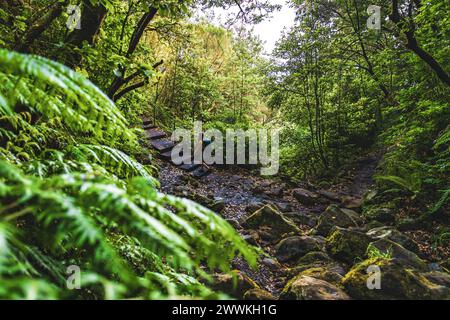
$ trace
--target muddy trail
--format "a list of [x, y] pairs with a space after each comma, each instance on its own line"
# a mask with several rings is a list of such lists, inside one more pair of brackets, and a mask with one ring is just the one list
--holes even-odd
[[[318, 188], [311, 184], [295, 185], [276, 179], [259, 177], [258, 172], [237, 167], [213, 168], [209, 174], [200, 178], [195, 178], [167, 162], [160, 161], [160, 178], [162, 191], [191, 199], [217, 212], [231, 224], [250, 244], [260, 247], [264, 253], [261, 257], [258, 270], [252, 270], [242, 259], [236, 258], [233, 263], [233, 269], [239, 270], [242, 284], [240, 289], [228, 289], [234, 297], [256, 299], [299, 298], [286, 295], [280, 297], [288, 282], [305, 269], [298, 267], [300, 261], [313, 257], [312, 261], [307, 261], [309, 270], [314, 278], [304, 278], [312, 283], [306, 283], [309, 299], [347, 299], [353, 297], [342, 290], [340, 285], [336, 285], [351, 268], [353, 264], [337, 254], [340, 259], [329, 259], [326, 239], [333, 227], [345, 227], [339, 232], [359, 232], [363, 224], [359, 217], [364, 195], [373, 185], [373, 178], [380, 156], [371, 154], [361, 158], [343, 170], [338, 182], [325, 189]], [[244, 291], [253, 287], [253, 282], [261, 289], [249, 296], [244, 296]], [[410, 248], [417, 249], [416, 243], [408, 247], [409, 239], [403, 245]], [[226, 285], [217, 287], [223, 291], [227, 291]], [[330, 222], [320, 216], [330, 216]], [[364, 242], [366, 229], [362, 231], [364, 236], [360, 241]], [[381, 230], [386, 230], [391, 227], [381, 226]], [[228, 281], [218, 277], [219, 281]], [[450, 281], [444, 286], [448, 288]]]

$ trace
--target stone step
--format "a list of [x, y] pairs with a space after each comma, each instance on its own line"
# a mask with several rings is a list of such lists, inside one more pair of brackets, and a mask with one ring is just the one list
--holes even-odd
[[144, 130], [153, 129], [157, 127], [153, 124], [151, 123], [149, 124], [144, 124], [143, 127]]
[[163, 131], [156, 128], [157, 129], [152, 129], [146, 130], [146, 133], [148, 138], [153, 140], [160, 139], [166, 137], [166, 133]]
[[171, 150], [174, 146], [175, 145], [173, 141], [169, 140], [162, 139], [158, 140], [151, 140], [151, 146], [162, 153], [164, 153]]
[[171, 160], [171, 155], [172, 151], [169, 151], [161, 153], [159, 155], [160, 159], [161, 158], [168, 161]]

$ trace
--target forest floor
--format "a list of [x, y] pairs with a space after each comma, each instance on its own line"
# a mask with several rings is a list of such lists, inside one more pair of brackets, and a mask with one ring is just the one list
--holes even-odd
[[[185, 197], [196, 201], [218, 212], [237, 229], [240, 234], [250, 243], [260, 247], [267, 256], [261, 260], [258, 270], [251, 269], [241, 258], [234, 259], [233, 268], [241, 271], [253, 280], [262, 288], [277, 297], [293, 275], [291, 271], [292, 264], [280, 263], [276, 258], [276, 245], [283, 236], [275, 234], [272, 229], [262, 227], [256, 231], [246, 225], [245, 220], [253, 213], [265, 205], [269, 204], [275, 207], [287, 217], [293, 220], [303, 235], [309, 235], [316, 224], [321, 213], [331, 204], [336, 204], [342, 207], [358, 210], [361, 206], [363, 196], [373, 185], [373, 178], [380, 156], [371, 154], [357, 160], [342, 171], [336, 183], [332, 184], [325, 190], [308, 183], [301, 185], [289, 183], [276, 178], [265, 178], [258, 176], [259, 171], [249, 170], [237, 167], [214, 168], [210, 174], [199, 179], [195, 179], [185, 172], [166, 162], [160, 162], [160, 178], [162, 191], [167, 193]], [[418, 231], [407, 234], [417, 242], [422, 252], [421, 256], [430, 261], [434, 259], [430, 253], [431, 239], [427, 232]], [[299, 201], [296, 189], [306, 193], [307, 198], [310, 191], [321, 198], [313, 203]], [[448, 256], [448, 248], [438, 248], [443, 256]], [[315, 235], [314, 237], [325, 243], [325, 238]]]

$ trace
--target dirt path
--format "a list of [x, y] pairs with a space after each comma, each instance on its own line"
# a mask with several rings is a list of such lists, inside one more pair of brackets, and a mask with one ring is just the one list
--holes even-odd
[[[234, 167], [224, 169], [214, 168], [211, 174], [199, 179], [192, 178], [185, 172], [166, 162], [162, 162], [160, 174], [161, 185], [164, 192], [186, 197], [199, 202], [209, 201], [217, 203], [221, 215], [236, 226], [237, 230], [251, 243], [261, 247], [270, 257], [263, 259], [257, 271], [250, 269], [242, 259], [235, 259], [233, 267], [241, 271], [257, 282], [260, 287], [277, 297], [289, 278], [286, 275], [286, 266], [273, 259], [274, 249], [273, 243], [263, 241], [257, 242], [252, 237], [252, 231], [241, 227], [240, 223], [250, 214], [265, 204], [275, 205], [281, 211], [288, 214], [297, 214], [309, 216], [314, 221], [333, 200], [325, 200], [318, 204], [306, 206], [298, 201], [292, 196], [294, 187], [277, 180], [261, 178], [251, 171], [245, 169]], [[370, 156], [360, 160], [352, 166], [346, 176], [347, 180], [341, 185], [334, 186], [332, 190], [340, 189], [340, 195], [361, 197], [372, 183], [372, 176], [379, 157]], [[306, 235], [311, 229], [312, 225], [298, 225]], [[305, 186], [294, 186], [306, 188]]]

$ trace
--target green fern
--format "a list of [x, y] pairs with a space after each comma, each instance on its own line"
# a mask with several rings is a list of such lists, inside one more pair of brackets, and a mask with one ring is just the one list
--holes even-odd
[[[158, 190], [159, 182], [152, 176], [153, 168], [141, 164], [125, 151], [138, 151], [137, 139], [118, 109], [101, 91], [85, 78], [64, 66], [40, 57], [23, 55], [0, 49], [0, 298], [52, 299], [57, 298], [156, 298], [187, 295], [201, 297], [219, 297], [197, 278], [202, 278], [206, 281], [210, 278], [202, 265], [227, 272], [230, 268], [230, 260], [241, 254], [252, 266], [256, 265], [257, 251], [246, 243], [227, 222], [209, 210], [191, 201], [164, 194]], [[82, 291], [66, 289], [66, 266], [75, 264], [81, 268]]]

